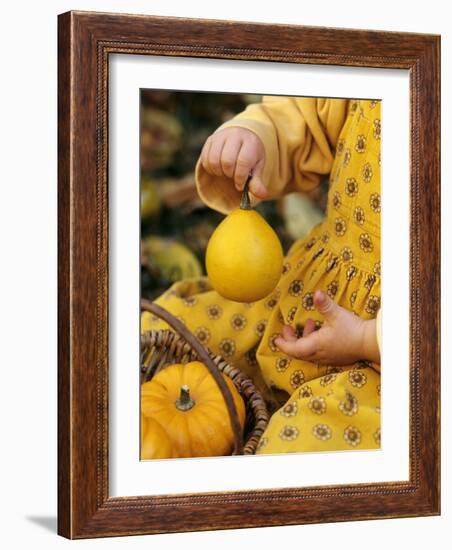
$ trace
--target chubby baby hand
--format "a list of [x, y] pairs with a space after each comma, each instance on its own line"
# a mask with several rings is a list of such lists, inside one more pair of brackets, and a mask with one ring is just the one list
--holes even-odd
[[265, 160], [265, 151], [261, 140], [255, 133], [247, 129], [238, 127], [228, 127], [215, 132], [206, 140], [201, 153], [201, 163], [206, 172], [212, 175], [229, 178], [238, 191], [242, 191], [251, 172], [253, 176], [250, 183], [250, 191], [257, 197], [263, 199], [267, 198], [267, 190], [261, 178]]
[[324, 323], [320, 329], [316, 330], [314, 320], [310, 319], [305, 324], [302, 337], [297, 338], [293, 328], [287, 325], [283, 326], [283, 335], [275, 340], [275, 344], [285, 353], [290, 356], [324, 365], [348, 365], [359, 360], [368, 360], [378, 363], [380, 362], [380, 354], [377, 342], [375, 320], [365, 320], [333, 302], [329, 296], [318, 289], [314, 294], [314, 303], [316, 310], [324, 316]]

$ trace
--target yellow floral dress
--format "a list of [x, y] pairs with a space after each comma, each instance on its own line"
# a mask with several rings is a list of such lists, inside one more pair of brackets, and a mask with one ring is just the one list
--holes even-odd
[[[319, 327], [323, 320], [312, 304], [315, 289], [322, 289], [337, 303], [365, 319], [375, 318], [380, 307], [380, 137], [381, 131], [380, 102], [289, 98], [271, 98], [268, 103], [253, 105], [225, 125], [246, 127], [261, 137], [267, 154], [263, 180], [273, 183], [269, 186], [270, 196], [316, 187], [321, 174], [330, 173], [330, 185], [326, 218], [306, 238], [296, 242], [288, 252], [279, 284], [270, 296], [252, 304], [242, 304], [225, 300], [214, 291], [205, 277], [177, 282], [156, 301], [183, 321], [206, 347], [238, 366], [250, 376], [268, 399], [278, 393], [279, 408], [275, 411], [258, 447], [258, 453], [271, 453], [380, 448], [380, 366], [366, 361], [347, 366], [323, 366], [286, 356], [276, 347], [274, 340], [281, 333], [283, 324], [291, 324], [300, 334], [307, 319], [313, 318]], [[237, 201], [231, 182], [207, 181], [198, 164], [198, 189], [206, 203], [226, 212], [235, 206]], [[165, 323], [145, 312], [142, 317], [142, 331], [166, 327]]]

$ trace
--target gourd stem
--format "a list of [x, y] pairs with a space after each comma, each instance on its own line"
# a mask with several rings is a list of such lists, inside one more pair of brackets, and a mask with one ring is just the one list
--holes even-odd
[[141, 299], [141, 309], [152, 313], [163, 320], [186, 340], [195, 351], [200, 359], [205, 365], [217, 384], [222, 395], [229, 413], [230, 422], [234, 437], [234, 449], [233, 454], [238, 455], [243, 454], [243, 440], [242, 429], [238, 414], [231, 391], [214, 361], [205, 348], [200, 343], [194, 335], [184, 326], [182, 322], [175, 318], [172, 314], [162, 307], [155, 303], [145, 299]]
[[249, 195], [249, 184], [252, 178], [252, 174], [249, 174], [244, 187], [241, 197], [240, 205], [240, 209], [246, 210], [250, 210], [251, 209], [251, 205]]
[[187, 411], [191, 409], [195, 405], [195, 401], [191, 398], [189, 388], [187, 385], [182, 385], [180, 390], [180, 394], [179, 398], [175, 401], [176, 408], [181, 411]]

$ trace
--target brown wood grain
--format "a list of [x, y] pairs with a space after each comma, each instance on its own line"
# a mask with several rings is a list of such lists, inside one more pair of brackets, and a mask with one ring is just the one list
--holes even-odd
[[[58, 192], [59, 226], [58, 263], [59, 267], [58, 364], [58, 532], [65, 537], [74, 538], [341, 521], [440, 514], [439, 371], [440, 286], [439, 87], [440, 38], [434, 35], [341, 29], [77, 12], [59, 15]], [[406, 69], [410, 70], [411, 135], [410, 306], [410, 480], [397, 482], [185, 495], [164, 495], [153, 497], [110, 497], [108, 493], [108, 100], [108, 56], [113, 53], [181, 56]]]
[[[60, 533], [71, 533], [70, 514], [60, 512], [64, 510], [70, 510], [72, 506], [71, 499], [70, 443], [71, 425], [70, 396], [70, 311], [69, 313], [71, 295], [69, 290], [70, 282], [70, 198], [69, 185], [71, 177], [70, 172], [70, 115], [71, 107], [70, 62], [69, 56], [70, 48], [70, 34], [60, 32], [58, 36], [58, 118], [59, 122], [58, 129], [58, 511], [58, 528]], [[68, 25], [70, 14], [64, 14], [60, 20], [60, 25]]]

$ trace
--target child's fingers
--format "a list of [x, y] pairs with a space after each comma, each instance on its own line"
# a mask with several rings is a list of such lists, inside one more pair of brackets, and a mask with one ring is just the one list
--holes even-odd
[[315, 357], [320, 348], [319, 343], [318, 334], [317, 330], [308, 336], [300, 338], [296, 340], [287, 340], [281, 337], [275, 339], [275, 343], [281, 351], [293, 357], [309, 360], [315, 359]]
[[212, 141], [212, 136], [209, 136], [206, 140], [203, 146], [200, 156], [200, 160], [201, 164], [206, 171], [209, 172], [210, 168], [208, 163], [209, 153]]
[[252, 171], [259, 159], [256, 158], [256, 147], [253, 139], [243, 141], [237, 157], [234, 175], [234, 182], [236, 187], [239, 191], [243, 190], [246, 181], [250, 172]]
[[297, 351], [297, 357], [304, 359], [310, 359], [314, 358], [319, 351], [320, 347], [319, 332], [315, 331], [308, 335], [298, 339], [296, 343]]
[[261, 178], [261, 174], [263, 169], [264, 163], [263, 157], [256, 165], [253, 170], [253, 177], [250, 183], [250, 189], [253, 194], [254, 195], [259, 198], [264, 199], [268, 196], [268, 192], [266, 187]]
[[223, 176], [223, 172], [221, 164], [221, 157], [223, 148], [225, 144], [226, 140], [225, 136], [220, 132], [218, 134], [211, 137], [211, 143], [210, 148], [208, 153], [206, 170], [211, 174], [219, 177]]
[[292, 357], [298, 357], [298, 355], [297, 342], [292, 340], [286, 340], [281, 337], [277, 337], [274, 341], [277, 347], [284, 353]]
[[294, 329], [290, 326], [288, 325], [284, 325], [282, 330], [283, 334], [283, 338], [287, 341], [296, 341], [297, 339]]
[[232, 179], [237, 190], [242, 191], [250, 173], [254, 174], [250, 183], [250, 191], [256, 198], [264, 199], [269, 195], [261, 177], [264, 164], [264, 150], [259, 138], [249, 130], [238, 128], [227, 128], [216, 132], [207, 138], [200, 155], [201, 164], [208, 173], [220, 177], [225, 176]]
[[229, 178], [233, 179], [239, 152], [242, 146], [242, 138], [235, 138], [231, 136], [225, 142], [221, 153], [221, 157], [220, 161], [223, 174]]
[[319, 290], [316, 290], [313, 297], [314, 301], [314, 305], [319, 312], [327, 319], [332, 320], [336, 317], [341, 308], [325, 293]]
[[305, 324], [304, 326], [303, 333], [303, 337], [305, 337], [314, 332], [316, 328], [315, 321], [312, 319], [308, 319]]

